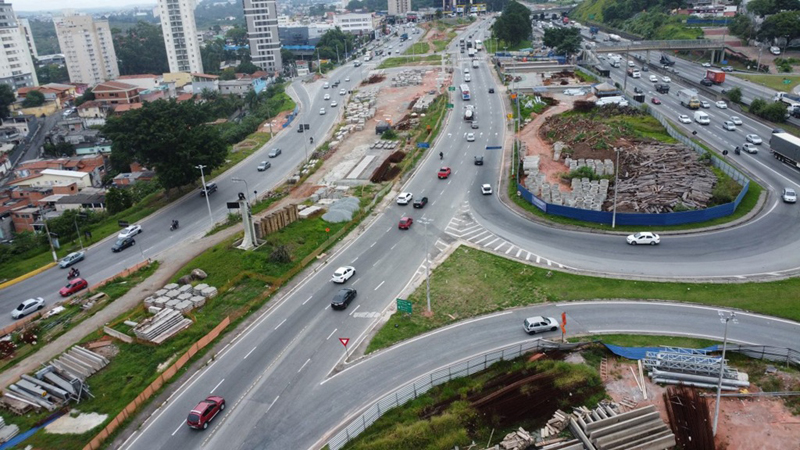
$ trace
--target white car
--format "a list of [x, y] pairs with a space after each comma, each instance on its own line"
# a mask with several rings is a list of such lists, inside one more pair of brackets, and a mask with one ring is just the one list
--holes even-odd
[[678, 116], [679, 121], [682, 123], [688, 124], [692, 123], [692, 121], [690, 117], [686, 115], [682, 114]]
[[725, 101], [719, 100], [721, 101], [717, 101], [715, 104], [716, 107], [722, 109], [727, 109], [728, 107], [727, 103]]
[[118, 239], [124, 239], [135, 236], [135, 235], [139, 234], [143, 231], [141, 225], [135, 224], [127, 227], [121, 231], [118, 235]]
[[707, 62], [702, 64], [702, 67], [706, 68], [710, 68], [711, 66], [711, 64]]
[[330, 100], [330, 94], [328, 94], [326, 93], [323, 98], [325, 100]]
[[751, 143], [744, 143], [742, 147], [745, 152], [752, 154], [757, 154], [758, 150], [756, 146]]
[[482, 195], [491, 195], [492, 193], [492, 188], [490, 184], [483, 184], [481, 187], [481, 191]]
[[671, 82], [671, 78], [667, 76], [663, 76], [662, 79], [662, 81], [666, 83], [670, 83]]
[[324, 107], [322, 109], [321, 107], [319, 114], [321, 115], [325, 115], [326, 113], [326, 111]]
[[754, 134], [749, 134], [747, 135], [746, 136], [746, 141], [753, 144], [758, 145], [762, 144], [762, 140], [758, 135]]
[[79, 251], [71, 253], [66, 256], [58, 263], [61, 268], [66, 268], [84, 259], [85, 255], [84, 251]]
[[413, 197], [412, 193], [408, 192], [403, 192], [398, 195], [397, 200], [396, 200], [398, 204], [403, 205], [407, 205], [413, 198]]
[[628, 68], [629, 67], [635, 67], [635, 65], [633, 61], [627, 61]]
[[660, 243], [660, 238], [657, 234], [650, 232], [640, 232], [635, 234], [627, 236], [627, 243], [631, 245], [647, 244], [651, 245], [655, 245]]
[[734, 131], [736, 130], [736, 126], [733, 122], [729, 121], [724, 121], [722, 127], [728, 131]]
[[340, 95], [346, 95], [347, 93], [348, 92], [344, 89], [340, 89], [339, 94]]
[[335, 101], [332, 101], [330, 105], [332, 107], [337, 107], [338, 105], [339, 104]]
[[349, 279], [355, 274], [355, 268], [351, 266], [344, 266], [338, 268], [334, 273], [331, 279], [332, 282], [341, 284], [346, 282]]
[[649, 81], [652, 82], [658, 82], [658, 77], [655, 75], [650, 75], [649, 77]]
[[797, 199], [797, 197], [796, 193], [793, 189], [789, 188], [783, 188], [782, 198], [785, 203], [796, 203]]
[[34, 312], [43, 308], [45, 303], [43, 297], [34, 298], [28, 299], [22, 302], [17, 308], [12, 311], [11, 315], [13, 319], [18, 319], [23, 317]]
[[350, 82], [351, 81], [350, 77], [346, 77], [344, 81], [346, 82]]
[[466, 137], [466, 139], [468, 142], [472, 142], [476, 140], [475, 139], [474, 133], [468, 133]]
[[775, 46], [771, 46], [769, 50], [773, 55], [780, 55], [781, 51], [779, 47]]
[[558, 322], [553, 317], [534, 316], [524, 320], [523, 327], [526, 333], [533, 335], [539, 332], [556, 331], [558, 328]]
[[707, 109], [711, 108], [711, 106], [709, 102], [707, 101], [701, 101], [701, 107]]
[[728, 119], [736, 125], [739, 126], [743, 125], [743, 123], [741, 119], [737, 116], [732, 116]]

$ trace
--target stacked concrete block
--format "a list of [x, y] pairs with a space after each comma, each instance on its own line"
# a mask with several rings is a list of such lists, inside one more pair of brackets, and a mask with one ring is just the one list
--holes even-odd
[[425, 71], [417, 69], [407, 69], [409, 70], [404, 70], [391, 79], [391, 83], [392, 87], [396, 87], [417, 86], [422, 84], [422, 79]]
[[569, 149], [570, 147], [568, 145], [561, 141], [557, 141], [554, 145], [553, 147], [554, 151], [554, 160], [558, 161], [559, 159], [560, 161], [561, 154], [565, 149]]
[[427, 111], [431, 104], [435, 99], [435, 95], [426, 93], [426, 94], [419, 98], [415, 103], [412, 109], [415, 112], [419, 113]]
[[179, 287], [180, 286], [176, 283], [171, 283], [164, 286], [164, 289], [168, 291], [171, 290], [178, 289]]
[[199, 294], [202, 290], [210, 286], [204, 283], [201, 283], [193, 287], [193, 293], [195, 296]]
[[156, 298], [157, 297], [149, 296], [144, 301], [144, 303], [145, 307], [150, 308], [148, 307], [154, 306], [154, 302]]
[[179, 303], [175, 305], [174, 309], [183, 313], [187, 313], [193, 309], [195, 305], [191, 301], [187, 299], [188, 300], [183, 300], [179, 301]]
[[151, 306], [147, 308], [147, 309], [150, 314], [156, 314], [162, 310], [164, 308], [160, 308], [155, 306]]
[[196, 308], [202, 307], [205, 303], [205, 297], [204, 297], [200, 295], [195, 295], [190, 298], [190, 300], [194, 305], [195, 309]]
[[181, 301], [185, 301], [190, 299], [191, 298], [193, 294], [190, 292], [186, 292], [178, 295], [177, 300]]
[[165, 297], [167, 297], [171, 299], [177, 298], [177, 296], [181, 293], [176, 289], [171, 289], [173, 290], [169, 290], [165, 295]]
[[201, 295], [207, 299], [209, 299], [215, 297], [218, 293], [218, 291], [216, 287], [211, 286], [201, 291]]
[[163, 288], [158, 290], [157, 290], [154, 295], [154, 297], [158, 297], [163, 296], [168, 292], [168, 289]]
[[179, 302], [180, 304], [180, 300], [174, 299], [170, 299], [165, 303], [165, 307], [171, 309], [176, 309], [175, 307]]
[[193, 288], [192, 287], [190, 284], [186, 284], [188, 285], [182, 285], [177, 289], [181, 295], [188, 292], [191, 293]]
[[184, 318], [180, 312], [172, 309], [164, 309], [154, 316], [147, 319], [134, 328], [134, 332], [139, 339], [153, 342], [157, 338], [183, 322]]

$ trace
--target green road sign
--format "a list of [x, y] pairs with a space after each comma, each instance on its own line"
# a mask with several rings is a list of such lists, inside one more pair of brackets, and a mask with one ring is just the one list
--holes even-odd
[[455, 87], [453, 86], [451, 86], [447, 88], [449, 89], [447, 90], [451, 91], [455, 91]]
[[412, 314], [412, 304], [410, 301], [398, 298], [397, 301], [397, 310], [401, 312], [404, 312], [408, 314]]
[[450, 103], [449, 102], [446, 106], [446, 108], [451, 109], [455, 108], [454, 107], [454, 104]]

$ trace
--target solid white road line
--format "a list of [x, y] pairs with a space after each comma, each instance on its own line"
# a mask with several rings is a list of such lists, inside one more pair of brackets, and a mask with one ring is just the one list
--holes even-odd
[[307, 300], [302, 303], [302, 305], [304, 305], [314, 297], [312, 296], [310, 296]]
[[334, 329], [331, 333], [326, 339], [327, 340], [329, 340], [334, 334], [338, 329], [337, 327], [336, 329]]
[[172, 434], [173, 437], [184, 425], [184, 423], [181, 423]]
[[361, 305], [357, 305], [350, 313], [349, 315], [352, 316], [357, 310]]
[[385, 282], [385, 280], [383, 281], [377, 286], [376, 287], [374, 290], [377, 291]]
[[223, 383], [225, 379], [224, 378], [209, 392], [213, 394], [216, 389]]
[[256, 346], [255, 348], [254, 346], [252, 350], [247, 353], [243, 359], [247, 359], [252, 352], [258, 347]]
[[287, 319], [284, 319], [283, 321], [278, 324], [275, 328], [276, 331], [281, 325], [287, 321]]
[[302, 371], [305, 366], [310, 362], [310, 357], [301, 367], [298, 371], [298, 373]]

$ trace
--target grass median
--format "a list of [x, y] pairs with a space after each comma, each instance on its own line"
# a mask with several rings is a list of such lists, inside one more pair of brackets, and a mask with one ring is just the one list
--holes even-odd
[[407, 299], [413, 303], [413, 315], [395, 313], [370, 342], [367, 352], [371, 352], [452, 323], [474, 317], [512, 308], [554, 302], [599, 299], [641, 299], [683, 302], [740, 309], [793, 320], [800, 321], [800, 312], [793, 303], [800, 294], [800, 279], [788, 279], [771, 282], [731, 284], [654, 282], [593, 277], [553, 271], [524, 264], [465, 246], [461, 246], [431, 274], [430, 284], [433, 315], [427, 318], [422, 314], [426, 308], [426, 290], [423, 284]]
[[383, 60], [377, 69], [384, 69], [410, 65], [426, 65], [434, 63], [441, 63], [442, 56], [438, 54], [433, 55], [413, 56], [390, 57]]

